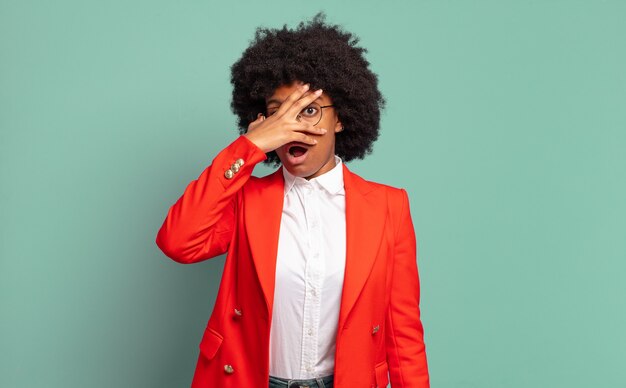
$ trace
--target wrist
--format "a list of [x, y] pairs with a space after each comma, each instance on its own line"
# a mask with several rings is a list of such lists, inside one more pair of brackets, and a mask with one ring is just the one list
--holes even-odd
[[242, 136], [246, 139], [253, 145], [260, 150], [265, 153], [266, 152], [263, 148], [257, 141], [254, 137], [252, 134], [252, 137], [249, 133], [242, 134]]

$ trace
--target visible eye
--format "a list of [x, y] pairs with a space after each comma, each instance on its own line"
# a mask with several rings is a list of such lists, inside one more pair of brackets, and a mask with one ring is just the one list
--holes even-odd
[[305, 116], [314, 117], [318, 112], [318, 108], [314, 106], [308, 106], [301, 111], [301, 114]]
[[270, 109], [272, 110], [267, 110], [267, 115], [268, 117], [272, 115], [277, 112], [277, 109]]

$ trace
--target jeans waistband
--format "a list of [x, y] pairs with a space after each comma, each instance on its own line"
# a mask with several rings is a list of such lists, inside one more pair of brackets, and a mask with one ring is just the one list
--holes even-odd
[[270, 387], [283, 388], [328, 388], [333, 381], [334, 375], [329, 375], [327, 376], [309, 379], [287, 379], [275, 377], [270, 375], [269, 377]]

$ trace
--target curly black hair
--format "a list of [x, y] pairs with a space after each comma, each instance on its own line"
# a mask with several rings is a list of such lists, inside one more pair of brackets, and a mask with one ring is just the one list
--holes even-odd
[[[266, 113], [265, 98], [271, 96], [277, 87], [299, 80], [310, 84], [311, 90], [322, 88], [331, 98], [343, 127], [342, 131], [336, 133], [335, 152], [344, 161], [363, 158], [372, 152], [372, 144], [379, 136], [380, 114], [386, 102], [378, 88], [378, 76], [368, 68], [369, 63], [365, 58], [366, 48], [358, 47], [359, 38], [353, 34], [345, 31], [338, 25], [329, 25], [325, 23], [326, 14], [321, 10], [308, 22], [300, 22], [295, 30], [288, 29], [286, 24], [280, 29], [257, 27], [254, 38], [239, 60], [231, 66], [231, 83], [233, 87], [231, 109], [237, 115], [240, 135], [245, 133], [250, 122], [256, 120], [258, 113]], [[276, 151], [269, 151], [263, 163], [277, 166], [281, 163]]]

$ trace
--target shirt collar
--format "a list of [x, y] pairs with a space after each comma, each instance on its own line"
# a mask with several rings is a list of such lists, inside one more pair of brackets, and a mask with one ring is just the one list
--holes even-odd
[[309, 180], [302, 177], [299, 177], [292, 174], [282, 165], [282, 169], [284, 178], [284, 194], [286, 195], [292, 188], [295, 184], [302, 185], [316, 185], [323, 188], [332, 195], [345, 193], [344, 188], [342, 159], [338, 156], [334, 155], [336, 165], [330, 170], [323, 174]]

